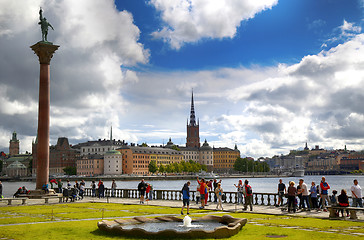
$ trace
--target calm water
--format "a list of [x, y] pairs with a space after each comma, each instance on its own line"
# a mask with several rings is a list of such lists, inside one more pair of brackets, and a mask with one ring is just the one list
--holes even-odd
[[[353, 184], [354, 179], [358, 180], [360, 185], [364, 188], [364, 175], [335, 175], [331, 176], [325, 176], [327, 181], [331, 187], [330, 191], [335, 190], [341, 191], [341, 189], [346, 189], [350, 197], [351, 195], [350, 188]], [[249, 183], [252, 187], [254, 192], [267, 193], [277, 193], [277, 185], [280, 178], [249, 178]], [[19, 187], [25, 186], [29, 190], [35, 189], [35, 182], [3, 182], [3, 193], [4, 197], [11, 197]], [[161, 180], [156, 181], [149, 181], [157, 191], [159, 189], [170, 190], [181, 190], [186, 180], [175, 180], [171, 181]], [[237, 191], [233, 184], [237, 184], [240, 178], [222, 178], [222, 186], [225, 191]], [[117, 188], [121, 188], [136, 189], [138, 184], [141, 181], [117, 181]], [[310, 186], [312, 181], [316, 181], [316, 186], [321, 180], [321, 176], [305, 176], [304, 179], [306, 184]], [[287, 177], [282, 179], [287, 186], [289, 181], [294, 181], [298, 184], [299, 177]], [[195, 191], [197, 187], [197, 182], [192, 179], [190, 189]], [[106, 188], [111, 188], [111, 181], [105, 181], [104, 183]], [[91, 182], [86, 180], [86, 187], [90, 187]]]

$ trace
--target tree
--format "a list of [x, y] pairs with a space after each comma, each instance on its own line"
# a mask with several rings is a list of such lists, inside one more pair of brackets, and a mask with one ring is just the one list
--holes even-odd
[[68, 166], [70, 167], [66, 167], [62, 170], [64, 171], [66, 175], [76, 175], [77, 171], [76, 167], [74, 167]]
[[158, 167], [155, 160], [151, 160], [148, 167], [149, 168], [149, 172], [154, 173], [158, 171]]
[[145, 142], [141, 144], [141, 147], [148, 147], [147, 143]]
[[180, 151], [180, 149], [175, 145], [174, 145], [170, 148], [178, 151]]
[[162, 163], [159, 167], [159, 172], [161, 173], [165, 172], [165, 168], [163, 164]]
[[235, 162], [234, 165], [234, 170], [241, 172], [244, 172], [245, 171], [244, 166], [245, 168], [244, 160], [240, 157], [238, 157]]

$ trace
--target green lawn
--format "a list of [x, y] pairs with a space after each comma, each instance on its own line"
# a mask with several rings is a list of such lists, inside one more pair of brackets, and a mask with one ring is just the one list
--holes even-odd
[[[132, 205], [128, 205], [108, 203], [73, 203], [71, 204], [41, 205], [37, 206], [24, 206], [0, 207], [0, 239], [17, 239], [21, 240], [50, 239], [58, 240], [71, 239], [75, 239], [79, 240], [84, 239], [125, 239], [125, 238], [108, 234], [101, 231], [97, 228], [97, 222], [103, 219], [127, 218], [137, 216], [146, 216], [178, 214], [181, 209], [160, 206]], [[269, 239], [269, 236], [284, 236], [283, 239], [330, 239], [334, 238], [357, 239], [363, 239], [364, 235], [354, 235], [357, 234], [364, 234], [364, 222], [358, 222], [309, 218], [286, 216], [278, 216], [248, 213], [230, 213], [234, 217], [245, 218], [249, 219], [247, 225], [236, 235], [229, 239]], [[191, 214], [192, 218], [201, 216], [205, 214], [215, 214], [212, 211], [191, 209]]]

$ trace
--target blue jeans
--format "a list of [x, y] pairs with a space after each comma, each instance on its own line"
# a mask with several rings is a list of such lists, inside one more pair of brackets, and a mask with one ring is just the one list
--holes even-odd
[[308, 195], [303, 195], [302, 198], [302, 205], [304, 209], [305, 207], [305, 202], [306, 202], [308, 210], [309, 208], [310, 210], [309, 197]]
[[238, 204], [242, 204], [243, 203], [243, 199], [242, 194], [241, 192], [237, 192], [237, 198], [238, 196], [237, 202]]
[[360, 198], [353, 198], [353, 205], [351, 206], [356, 207], [359, 205], [361, 207], [363, 207], [362, 199]]

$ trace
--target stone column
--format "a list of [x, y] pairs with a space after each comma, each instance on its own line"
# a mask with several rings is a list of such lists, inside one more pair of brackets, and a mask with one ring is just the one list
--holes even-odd
[[48, 42], [39, 42], [34, 45], [31, 48], [39, 58], [40, 68], [39, 98], [38, 121], [38, 133], [37, 156], [37, 168], [36, 185], [36, 189], [41, 189], [43, 185], [48, 183], [49, 177], [49, 135], [50, 113], [50, 62], [54, 52], [60, 47]]

